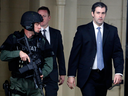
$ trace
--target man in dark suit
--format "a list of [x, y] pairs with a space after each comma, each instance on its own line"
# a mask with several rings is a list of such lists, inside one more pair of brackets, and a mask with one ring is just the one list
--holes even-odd
[[112, 58], [113, 60], [115, 70], [115, 74], [113, 82], [114, 84], [118, 84], [122, 81], [123, 69], [123, 64], [124, 62], [123, 57], [123, 53], [117, 31], [117, 28], [106, 23], [104, 21], [107, 11], [107, 7], [104, 3], [100, 2], [96, 2], [92, 7], [92, 13], [93, 21], [85, 25], [82, 25], [77, 28], [77, 31], [74, 38], [73, 45], [70, 55], [69, 61], [68, 72], [68, 76], [67, 85], [72, 89], [73, 89], [75, 85], [75, 80], [76, 72], [77, 70], [77, 85], [80, 89], [82, 93], [83, 96], [106, 96], [107, 92], [107, 90], [112, 84]]
[[[58, 81], [60, 86], [61, 85], [62, 85], [65, 79], [66, 71], [65, 66], [65, 62], [63, 49], [62, 38], [60, 31], [56, 29], [49, 27], [48, 23], [49, 23], [51, 17], [50, 16], [50, 11], [47, 7], [43, 6], [39, 8], [38, 7], [38, 12], [43, 18], [43, 22], [41, 22], [41, 28], [42, 26], [41, 31], [42, 35], [46, 37], [46, 38], [49, 42], [51, 45], [55, 55], [53, 58], [53, 71], [43, 80], [44, 82], [45, 85], [46, 83], [46, 87], [44, 87], [45, 89], [45, 96], [57, 96], [58, 86]], [[58, 74], [59, 74], [60, 75], [58, 79]], [[58, 64], [57, 66], [57, 62], [58, 60]], [[58, 73], [58, 69], [59, 69], [59, 73]]]

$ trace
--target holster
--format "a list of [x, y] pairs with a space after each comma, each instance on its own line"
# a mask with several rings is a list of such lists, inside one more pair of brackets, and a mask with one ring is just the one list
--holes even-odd
[[8, 80], [4, 80], [6, 81], [3, 83], [3, 88], [5, 92], [5, 96], [11, 96], [10, 88], [10, 84]]
[[5, 91], [5, 96], [12, 96], [12, 94], [18, 94], [22, 96], [26, 96], [26, 94], [21, 92], [14, 89], [12, 89], [14, 90], [10, 89], [10, 84], [8, 80], [5, 80], [4, 84], [3, 82], [3, 88]]

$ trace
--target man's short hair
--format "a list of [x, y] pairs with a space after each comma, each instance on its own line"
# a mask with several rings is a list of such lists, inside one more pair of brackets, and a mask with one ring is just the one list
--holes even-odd
[[91, 9], [94, 14], [96, 7], [101, 7], [101, 8], [105, 7], [106, 10], [104, 11], [107, 12], [107, 7], [104, 3], [100, 2], [97, 2], [92, 5], [92, 9]]
[[42, 10], [47, 10], [49, 16], [50, 16], [50, 12], [49, 8], [45, 6], [40, 6], [42, 7], [39, 7], [37, 11]]

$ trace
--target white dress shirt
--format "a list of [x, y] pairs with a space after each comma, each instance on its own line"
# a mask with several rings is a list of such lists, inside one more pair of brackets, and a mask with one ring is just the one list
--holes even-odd
[[46, 38], [48, 41], [50, 45], [50, 37], [49, 26], [44, 29], [45, 28], [41, 27], [41, 32], [43, 36], [44, 34], [43, 30], [46, 30], [45, 34], [46, 36]]
[[[100, 28], [102, 39], [103, 42], [103, 26], [104, 22], [101, 26], [97, 26], [93, 21], [93, 23], [95, 34], [96, 39], [97, 41], [97, 37], [98, 29], [96, 28], [100, 27]], [[98, 69], [97, 66], [97, 52], [96, 55], [92, 69]]]

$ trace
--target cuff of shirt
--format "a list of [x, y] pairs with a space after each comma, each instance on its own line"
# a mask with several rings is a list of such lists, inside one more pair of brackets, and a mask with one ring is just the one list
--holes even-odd
[[119, 75], [123, 76], [124, 75], [120, 73], [116, 73], [115, 75]]

